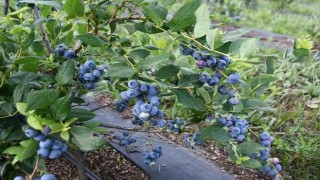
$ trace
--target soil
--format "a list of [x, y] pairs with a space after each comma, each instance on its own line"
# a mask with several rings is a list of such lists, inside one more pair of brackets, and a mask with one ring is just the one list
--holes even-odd
[[[239, 180], [268, 180], [273, 179], [268, 176], [257, 170], [251, 169], [247, 169], [241, 168], [232, 162], [228, 160], [228, 155], [224, 148], [220, 148], [215, 146], [214, 142], [208, 142], [196, 148], [194, 153], [205, 158], [210, 162], [217, 164], [220, 168], [222, 172], [228, 172], [234, 175], [235, 178]], [[164, 141], [172, 141], [182, 146], [186, 146], [185, 142], [184, 142], [179, 134], [175, 134], [163, 132], [164, 133], [154, 133], [157, 135]], [[113, 100], [111, 96], [105, 93], [101, 94], [95, 94], [96, 99], [101, 105], [106, 106], [112, 106]], [[128, 120], [132, 118], [131, 112], [129, 108], [123, 112], [122, 115], [123, 118], [128, 118]], [[187, 128], [191, 130], [197, 128], [191, 126]]]
[[[126, 159], [126, 158], [111, 147], [107, 147], [107, 148], [89, 152], [85, 154], [84, 158], [85, 160], [85, 166], [89, 169], [95, 174], [103, 180], [108, 180], [112, 179], [117, 180], [130, 180], [134, 179], [139, 180], [149, 180], [150, 178], [142, 171], [132, 163]], [[48, 159], [45, 161], [48, 172], [55, 174], [58, 180], [78, 180], [77, 171], [75, 165], [71, 163], [65, 158], [62, 156], [55, 160], [50, 160]]]

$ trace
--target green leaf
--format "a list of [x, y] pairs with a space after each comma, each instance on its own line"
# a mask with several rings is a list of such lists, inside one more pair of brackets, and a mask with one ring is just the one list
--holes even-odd
[[196, 11], [195, 13], [196, 19], [197, 20], [196, 24], [194, 28], [194, 34], [195, 38], [199, 38], [205, 35], [209, 32], [211, 20], [210, 22], [209, 14], [210, 16], [207, 4], [202, 4]]
[[66, 119], [68, 119], [77, 118], [79, 122], [80, 121], [85, 121], [90, 120], [96, 116], [95, 113], [94, 113], [90, 111], [85, 109], [73, 108], [72, 108], [69, 115]]
[[227, 131], [220, 126], [214, 125], [211, 126], [206, 128], [201, 131], [201, 135], [200, 135], [199, 139], [204, 140], [213, 140], [221, 142], [228, 142], [230, 138], [228, 131]]
[[69, 131], [62, 131], [60, 134], [61, 138], [65, 140], [65, 141], [69, 141], [70, 137], [70, 135]]
[[212, 29], [208, 30], [207, 34], [206, 35], [206, 41], [210, 48], [214, 49], [220, 47], [222, 44], [223, 46], [222, 38], [222, 34], [220, 34], [220, 31], [217, 27], [216, 29]]
[[28, 125], [32, 127], [32, 128], [37, 130], [41, 130], [43, 129], [43, 125], [42, 124], [41, 119], [36, 116], [29, 116], [27, 119], [27, 121]]
[[158, 0], [159, 3], [165, 7], [168, 7], [172, 5], [176, 0]]
[[172, 64], [170, 65], [164, 66], [160, 68], [156, 75], [157, 78], [162, 79], [169, 79], [175, 76], [179, 73], [180, 69], [180, 67]]
[[200, 111], [206, 111], [206, 107], [204, 103], [204, 102], [199, 99], [197, 99], [190, 94], [189, 93], [187, 90], [181, 89], [171, 89], [171, 90], [177, 97], [179, 102], [189, 108], [191, 108]]
[[181, 7], [174, 15], [168, 24], [169, 27], [171, 31], [175, 31], [174, 32], [183, 30], [188, 28], [194, 24], [196, 19], [195, 15], [194, 14], [196, 10], [197, 10], [201, 3], [202, 2], [198, 0], [194, 0], [190, 2]]
[[29, 113], [26, 111], [27, 107], [27, 103], [21, 102], [17, 103], [16, 104], [16, 108], [19, 113], [25, 116], [29, 116]]
[[143, 22], [139, 23], [136, 23], [135, 26], [136, 30], [150, 34], [154, 34], [164, 32], [160, 29], [159, 29], [152, 24], [153, 23], [147, 22]]
[[65, 4], [64, 5], [64, 9], [68, 14], [70, 19], [71, 18], [80, 17], [84, 16], [84, 12], [85, 8], [81, 0], [67, 0]]
[[247, 40], [242, 43], [240, 49], [240, 56], [241, 58], [253, 56], [257, 54], [259, 50], [259, 47], [257, 39], [253, 38], [251, 38]]
[[89, 129], [85, 127], [77, 126], [73, 126], [70, 131], [73, 137], [72, 138], [73, 143], [77, 145], [82, 151], [90, 151], [103, 148], [107, 146], [107, 145], [106, 141], [102, 138], [100, 137], [94, 136], [94, 132]]
[[55, 133], [62, 131], [64, 128], [64, 126], [60, 123], [52, 123], [54, 124], [50, 124], [49, 126], [51, 130], [50, 134], [51, 132], [52, 134]]
[[24, 94], [24, 90], [25, 86], [24, 82], [22, 82], [18, 84], [15, 88], [13, 92], [13, 102], [15, 103], [19, 102], [22, 98]]
[[139, 61], [137, 64], [138, 67], [143, 67], [141, 68], [148, 67], [149, 67], [157, 65], [161, 63], [163, 63], [168, 60], [168, 59], [170, 56], [170, 54], [166, 53], [165, 53], [158, 55], [154, 56], [150, 56], [148, 57], [144, 60]]
[[207, 90], [202, 87], [203, 88], [198, 88], [197, 91], [202, 97], [206, 104], [212, 103], [211, 102], [211, 97]]
[[133, 68], [129, 66], [125, 63], [116, 63], [112, 65], [111, 65], [107, 73], [108, 75], [108, 76], [112, 77], [129, 78], [133, 76], [136, 72], [137, 71]]
[[74, 76], [76, 71], [74, 61], [72, 60], [67, 60], [58, 68], [58, 72], [55, 77], [56, 80], [59, 85], [64, 85], [68, 83], [72, 82], [72, 80]]
[[275, 70], [274, 63], [275, 65], [275, 58], [273, 57], [268, 57], [266, 60], [266, 74], [273, 74]]
[[50, 107], [50, 112], [53, 117], [57, 120], [63, 121], [61, 120], [63, 120], [69, 115], [71, 107], [71, 100], [69, 96], [65, 96], [56, 100]]
[[252, 92], [256, 92], [258, 96], [262, 95], [267, 88], [269, 87], [270, 83], [271, 83], [278, 79], [276, 77], [272, 75], [264, 74], [265, 75], [260, 75], [256, 77], [254, 77], [251, 81], [250, 85], [251, 89]]
[[27, 56], [29, 57], [24, 57], [14, 60], [14, 64], [18, 65], [25, 64], [34, 63], [38, 63], [41, 59], [41, 57], [37, 56]]
[[302, 48], [294, 48], [293, 53], [293, 54], [296, 58], [291, 62], [299, 62], [303, 60], [310, 55], [310, 51], [308, 49]]
[[3, 153], [13, 155], [15, 155], [15, 157], [12, 162], [14, 164], [19, 161], [21, 162], [22, 161], [32, 156], [36, 153], [38, 146], [39, 143], [37, 141], [30, 139], [28, 140], [22, 141], [20, 142], [20, 146], [14, 146], [10, 147], [3, 151]]
[[160, 5], [159, 5], [157, 1], [152, 1], [154, 2], [150, 2], [149, 6], [143, 6], [145, 16], [153, 22], [158, 26], [161, 27], [163, 24], [163, 20], [165, 19], [168, 12], [168, 10], [164, 7]]
[[253, 153], [260, 152], [258, 151], [263, 150], [267, 148], [253, 141], [249, 141], [247, 142], [241, 143], [241, 144], [237, 146], [237, 148], [238, 152], [242, 154], [243, 155], [248, 155], [248, 156], [252, 154]]
[[80, 39], [80, 40], [89, 45], [93, 47], [101, 47], [106, 45], [106, 42], [101, 39], [95, 35], [90, 33], [85, 33], [87, 34], [82, 34], [75, 37], [79, 39]]
[[248, 29], [243, 28], [239, 29], [235, 30], [237, 31], [232, 31], [227, 33], [223, 35], [223, 42], [234, 41], [240, 38], [241, 38], [241, 36], [249, 32], [250, 30]]
[[194, 73], [190, 74], [184, 74], [180, 76], [179, 83], [178, 82], [179, 87], [187, 87], [194, 86], [198, 87], [202, 86], [201, 82], [199, 82], [199, 76], [201, 75], [197, 74], [193, 74]]
[[135, 50], [134, 50], [129, 53], [129, 57], [130, 57], [135, 60], [138, 59], [144, 59], [150, 55], [150, 51], [143, 49], [137, 49]]
[[27, 111], [32, 110], [43, 109], [47, 107], [53, 103], [59, 96], [59, 90], [53, 89], [44, 89], [42, 90], [36, 90], [32, 91], [28, 94], [27, 101], [28, 105], [27, 107]]
[[243, 107], [245, 109], [253, 109], [265, 111], [274, 111], [274, 110], [268, 103], [263, 101], [259, 99], [242, 99]]
[[262, 169], [262, 165], [261, 162], [255, 159], [250, 159], [246, 161], [241, 161], [243, 162], [239, 165], [242, 167], [247, 168], [260, 170]]
[[60, 2], [58, 0], [46, 1], [30, 0], [19, 0], [19, 4], [20, 2], [23, 3], [30, 3], [35, 4], [46, 5], [54, 7], [59, 8], [59, 9], [63, 7], [62, 6]]

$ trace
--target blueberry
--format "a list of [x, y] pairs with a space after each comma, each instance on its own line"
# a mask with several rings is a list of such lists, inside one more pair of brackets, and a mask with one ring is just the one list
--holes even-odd
[[120, 143], [121, 146], [125, 146], [129, 144], [127, 140], [121, 140]]
[[141, 92], [147, 92], [149, 89], [148, 84], [145, 83], [141, 83], [139, 89]]
[[217, 61], [213, 56], [211, 56], [207, 59], [207, 63], [209, 67], [214, 67], [216, 65]]
[[79, 68], [79, 72], [80, 74], [84, 74], [89, 72], [89, 68], [87, 66], [81, 65]]
[[51, 150], [49, 155], [48, 158], [51, 159], [56, 159], [61, 156], [61, 151], [59, 150]]
[[240, 101], [238, 99], [234, 98], [230, 98], [228, 101], [229, 104], [234, 106], [240, 103]]
[[282, 168], [280, 164], [276, 164], [275, 167], [275, 169], [278, 171], [276, 172], [280, 172], [282, 169]]
[[272, 158], [272, 162], [273, 164], [277, 164], [281, 161], [277, 158]]
[[267, 132], [264, 132], [260, 134], [260, 139], [263, 140], [268, 140], [270, 136], [271, 135]]
[[45, 136], [43, 134], [39, 134], [33, 138], [37, 141], [41, 141], [45, 139]]
[[264, 161], [268, 159], [268, 155], [262, 155], [258, 158], [263, 161]]
[[228, 92], [228, 90], [227, 86], [223, 85], [222, 85], [218, 88], [218, 92], [223, 95], [227, 94]]
[[149, 152], [149, 158], [153, 160], [156, 160], [158, 158], [157, 153], [153, 152]]
[[38, 131], [30, 128], [29, 128], [25, 130], [25, 134], [28, 138], [32, 138], [38, 135], [40, 133]]
[[223, 125], [225, 125], [227, 121], [227, 119], [223, 117], [222, 117], [218, 119], [218, 122]]
[[246, 134], [248, 131], [248, 129], [244, 127], [242, 128], [241, 129], [241, 134]]
[[159, 106], [160, 104], [160, 99], [156, 96], [155, 96], [150, 99], [150, 103], [155, 106]]
[[158, 111], [156, 116], [161, 119], [164, 117], [163, 111], [159, 110]]
[[238, 135], [236, 140], [238, 141], [236, 142], [243, 142], [245, 140], [245, 136], [241, 134], [239, 135]]
[[237, 134], [237, 135], [240, 134], [241, 131], [239, 127], [235, 127], [232, 129], [232, 133]]
[[157, 154], [158, 153], [162, 152], [162, 147], [160, 146], [155, 146], [154, 150]]
[[195, 51], [193, 51], [192, 56], [195, 60], [201, 60], [202, 58], [201, 54], [199, 52]]
[[130, 80], [128, 83], [128, 87], [132, 89], [135, 89], [139, 87], [139, 84], [137, 80]]
[[140, 91], [136, 89], [128, 89], [130, 90], [126, 91], [126, 93], [129, 98], [133, 98], [137, 97], [140, 93]]
[[61, 152], [66, 152], [68, 150], [68, 146], [65, 144], [63, 144], [61, 148], [60, 147]]
[[49, 150], [44, 148], [41, 148], [37, 150], [37, 153], [40, 157], [45, 158], [49, 156], [50, 151]]
[[210, 86], [214, 86], [218, 84], [219, 82], [219, 78], [215, 77], [212, 77], [208, 83]]
[[210, 76], [204, 73], [202, 73], [199, 78], [199, 81], [203, 83], [206, 83], [210, 81], [212, 79], [209, 77]]
[[84, 63], [84, 67], [85, 66], [92, 70], [96, 68], [96, 63], [92, 60], [88, 60]]
[[148, 159], [149, 157], [149, 153], [148, 152], [144, 152], [142, 155], [144, 159]]
[[240, 82], [240, 77], [238, 73], [233, 73], [235, 74], [230, 74], [226, 79], [227, 83], [232, 84], [236, 84]]
[[93, 70], [92, 75], [93, 73], [93, 76], [97, 77], [101, 77], [103, 75], [100, 71], [96, 69], [97, 70]]
[[134, 138], [132, 138], [128, 140], [128, 144], [132, 144], [136, 142], [137, 140]]
[[194, 50], [189, 47], [184, 48], [182, 45], [179, 45], [180, 53], [184, 55], [188, 55], [192, 54], [193, 51]]
[[126, 91], [124, 91], [120, 93], [120, 95], [121, 99], [125, 100], [129, 100], [129, 98]]
[[226, 56], [222, 56], [221, 59], [225, 61], [228, 66], [231, 62], [231, 59], [230, 58]]
[[267, 148], [268, 149], [260, 150], [261, 155], [269, 155], [269, 149]]
[[273, 180], [280, 180], [280, 178], [281, 177], [277, 176], [272, 179]]
[[233, 89], [229, 89], [228, 94], [229, 97], [231, 98], [235, 97], [236, 91]]
[[122, 131], [122, 135], [126, 137], [129, 136], [129, 132], [127, 130], [123, 130], [125, 131]]
[[145, 103], [144, 103], [140, 105], [140, 111], [143, 112], [150, 112], [152, 108], [152, 105]]
[[41, 148], [45, 148], [50, 149], [52, 147], [53, 143], [54, 142], [50, 139], [47, 139], [40, 141], [39, 146]]
[[227, 64], [226, 63], [224, 60], [219, 59], [217, 62], [217, 65], [218, 69], [222, 69], [221, 70], [225, 68]]
[[148, 95], [152, 95], [153, 96], [159, 93], [156, 87], [157, 86], [149, 85]]
[[25, 177], [21, 176], [17, 176], [12, 180], [25, 180]]
[[237, 135], [232, 132], [229, 132], [229, 136], [232, 138], [237, 138]]
[[42, 174], [41, 180], [56, 180], [56, 177], [52, 174], [44, 174], [43, 176]]
[[207, 62], [202, 60], [200, 60], [196, 62], [196, 66], [200, 68], [203, 68], [208, 66]]
[[148, 165], [151, 165], [152, 161], [149, 159], [144, 159], [144, 163]]
[[268, 171], [267, 175], [268, 174], [270, 176], [275, 177], [277, 175], [277, 171], [272, 169], [273, 170]]
[[233, 125], [233, 122], [229, 120], [227, 120], [225, 124], [226, 127], [229, 127]]
[[56, 54], [59, 56], [63, 56], [65, 52], [67, 49], [67, 48], [64, 44], [60, 44], [60, 46], [59, 44], [55, 50]]
[[262, 142], [261, 140], [261, 145], [266, 146], [264, 147], [269, 147], [271, 144], [272, 143], [268, 140], [263, 140]]
[[64, 52], [64, 57], [67, 59], [71, 59], [75, 58], [75, 51], [74, 50], [70, 50], [70, 49]]
[[167, 120], [160, 120], [157, 124], [160, 128], [164, 128], [165, 127], [167, 122], [165, 121]]
[[51, 149], [57, 150], [62, 149], [60, 148], [64, 145], [63, 144], [61, 141], [57, 140], [56, 139], [53, 143], [53, 145]]
[[219, 79], [223, 77], [223, 75], [219, 72], [215, 72], [214, 75], [215, 77], [219, 78]]
[[269, 165], [265, 165], [262, 167], [262, 171], [266, 173], [269, 173], [267, 172], [271, 171], [271, 167]]
[[244, 126], [243, 122], [239, 121], [238, 120], [235, 124], [235, 126], [239, 128], [243, 128]]
[[46, 136], [51, 132], [51, 128], [49, 126], [45, 126], [43, 130], [42, 129], [42, 134]]
[[152, 106], [150, 113], [151, 116], [157, 115], [158, 111], [158, 108], [156, 106]]
[[87, 82], [84, 84], [84, 88], [87, 90], [91, 90], [94, 89], [95, 85], [95, 83], [93, 82]]

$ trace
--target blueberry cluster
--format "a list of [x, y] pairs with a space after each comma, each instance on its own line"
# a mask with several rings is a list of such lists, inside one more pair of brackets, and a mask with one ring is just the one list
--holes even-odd
[[239, 143], [244, 142], [245, 138], [246, 133], [247, 134], [249, 126], [247, 120], [238, 118], [232, 115], [228, 115], [227, 117], [220, 117], [218, 120], [218, 122], [226, 127], [228, 127], [230, 137], [234, 139]]
[[154, 165], [157, 160], [161, 157], [163, 153], [162, 152], [162, 147], [160, 146], [155, 146], [155, 147], [152, 151], [143, 153], [143, 155], [144, 163], [150, 166]]
[[282, 166], [278, 163], [280, 162], [278, 158], [273, 158], [270, 163], [269, 163], [265, 165], [264, 165], [262, 169], [264, 173], [268, 174], [269, 176], [273, 177], [273, 180], [280, 180], [279, 172], [282, 171]]
[[120, 94], [121, 98], [121, 100], [125, 100], [128, 101], [131, 99], [137, 98], [138, 99], [135, 104], [132, 112], [135, 117], [135, 119], [131, 123], [136, 124], [143, 125], [145, 121], [153, 119], [162, 119], [163, 117], [163, 112], [160, 110], [158, 108], [160, 104], [160, 100], [158, 96], [156, 96], [159, 92], [156, 86], [144, 83], [140, 83], [136, 80], [130, 80], [128, 83], [129, 90], [121, 92]]
[[122, 132], [120, 136], [116, 136], [116, 137], [119, 141], [119, 145], [124, 146], [132, 144], [136, 142], [137, 140], [134, 138], [130, 137], [130, 133], [129, 132], [125, 130], [125, 131]]
[[199, 136], [202, 134], [199, 132], [197, 132], [193, 134], [186, 133], [183, 135], [183, 139], [187, 145], [188, 146], [194, 147], [196, 146], [204, 143], [204, 141], [199, 139]]
[[55, 52], [58, 56], [63, 56], [67, 59], [71, 59], [75, 58], [75, 54], [76, 55], [74, 50], [70, 49], [69, 49], [64, 45], [66, 44], [60, 44], [56, 47]]
[[260, 135], [260, 140], [261, 140], [260, 144], [266, 147], [270, 147], [273, 140], [273, 137], [267, 132], [262, 132]]
[[[229, 65], [231, 62], [230, 58], [226, 56], [222, 56], [218, 58], [214, 57], [213, 55], [209, 55], [207, 51], [198, 52], [197, 48], [193, 48], [193, 49], [189, 47], [184, 48], [180, 45], [180, 50], [181, 54], [186, 55], [191, 55], [196, 61], [196, 63], [197, 67], [202, 68], [208, 67], [212, 69], [214, 72], [213, 76], [206, 73], [205, 72], [200, 75], [199, 80], [201, 82], [210, 86], [219, 86], [218, 88], [218, 92], [223, 95], [227, 95], [229, 96], [228, 103], [233, 106], [238, 104], [240, 103], [239, 99], [236, 98], [236, 91], [233, 86], [234, 85], [240, 83], [241, 79], [240, 74], [236, 72], [234, 72], [230, 74], [226, 77], [223, 76], [227, 76], [221, 73], [221, 71], [226, 69]], [[230, 88], [226, 85], [221, 84], [224, 78], [227, 83], [232, 87]]]
[[96, 63], [92, 60], [87, 60], [84, 64], [79, 67], [78, 72], [78, 78], [81, 83], [84, 83], [84, 88], [88, 90], [90, 90], [94, 89], [95, 85], [95, 83], [97, 83], [104, 74], [104, 67], [96, 66]]
[[173, 120], [168, 120], [167, 127], [167, 131], [170, 132], [178, 133], [183, 129], [185, 128], [186, 122], [181, 119], [177, 119]]
[[41, 133], [38, 131], [31, 128], [26, 129], [25, 131], [25, 135], [30, 138], [34, 138], [35, 140], [39, 141], [39, 150], [38, 148], [37, 153], [40, 157], [44, 158], [55, 159], [61, 156], [62, 152], [68, 151], [66, 150], [68, 149], [67, 145], [58, 140], [53, 140], [46, 137], [51, 130], [49, 127], [45, 127], [47, 128], [44, 128], [43, 132]]
[[158, 126], [160, 128], [165, 128], [167, 124], [167, 121], [163, 119], [159, 120], [151, 119], [150, 122], [150, 126]]
[[[46, 174], [43, 174], [40, 178], [38, 177], [33, 178], [33, 180], [56, 180], [56, 177], [52, 174], [48, 174], [50, 173]], [[22, 176], [17, 176], [12, 180], [26, 180], [26, 178]]]
[[122, 99], [120, 100], [115, 102], [113, 106], [114, 108], [115, 109], [119, 112], [123, 112], [128, 106], [128, 101], [124, 99]]

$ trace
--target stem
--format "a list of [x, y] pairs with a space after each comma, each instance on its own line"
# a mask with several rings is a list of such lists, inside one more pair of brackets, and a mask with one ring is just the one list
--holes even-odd
[[5, 17], [8, 13], [9, 5], [9, 0], [4, 0], [3, 13]]
[[75, 164], [77, 168], [79, 180], [88, 180], [85, 169], [83, 156], [81, 151], [79, 150], [75, 150], [74, 152], [74, 156], [76, 160]]
[[[46, 49], [48, 55], [52, 54], [53, 51], [51, 47], [50, 43], [48, 39], [48, 37], [42, 24], [39, 25], [40, 33], [41, 37], [44, 45]], [[34, 9], [34, 13], [35, 19], [36, 21], [40, 19], [41, 19], [38, 7], [35, 4]]]
[[29, 177], [30, 180], [32, 180], [36, 173], [38, 169], [39, 156], [37, 156], [37, 157], [34, 169], [32, 173]]
[[126, 0], [124, 0], [120, 6], [116, 8], [112, 16], [108, 22], [109, 25], [114, 19], [115, 19], [118, 12], [120, 8], [124, 7], [126, 2], [129, 2]]

